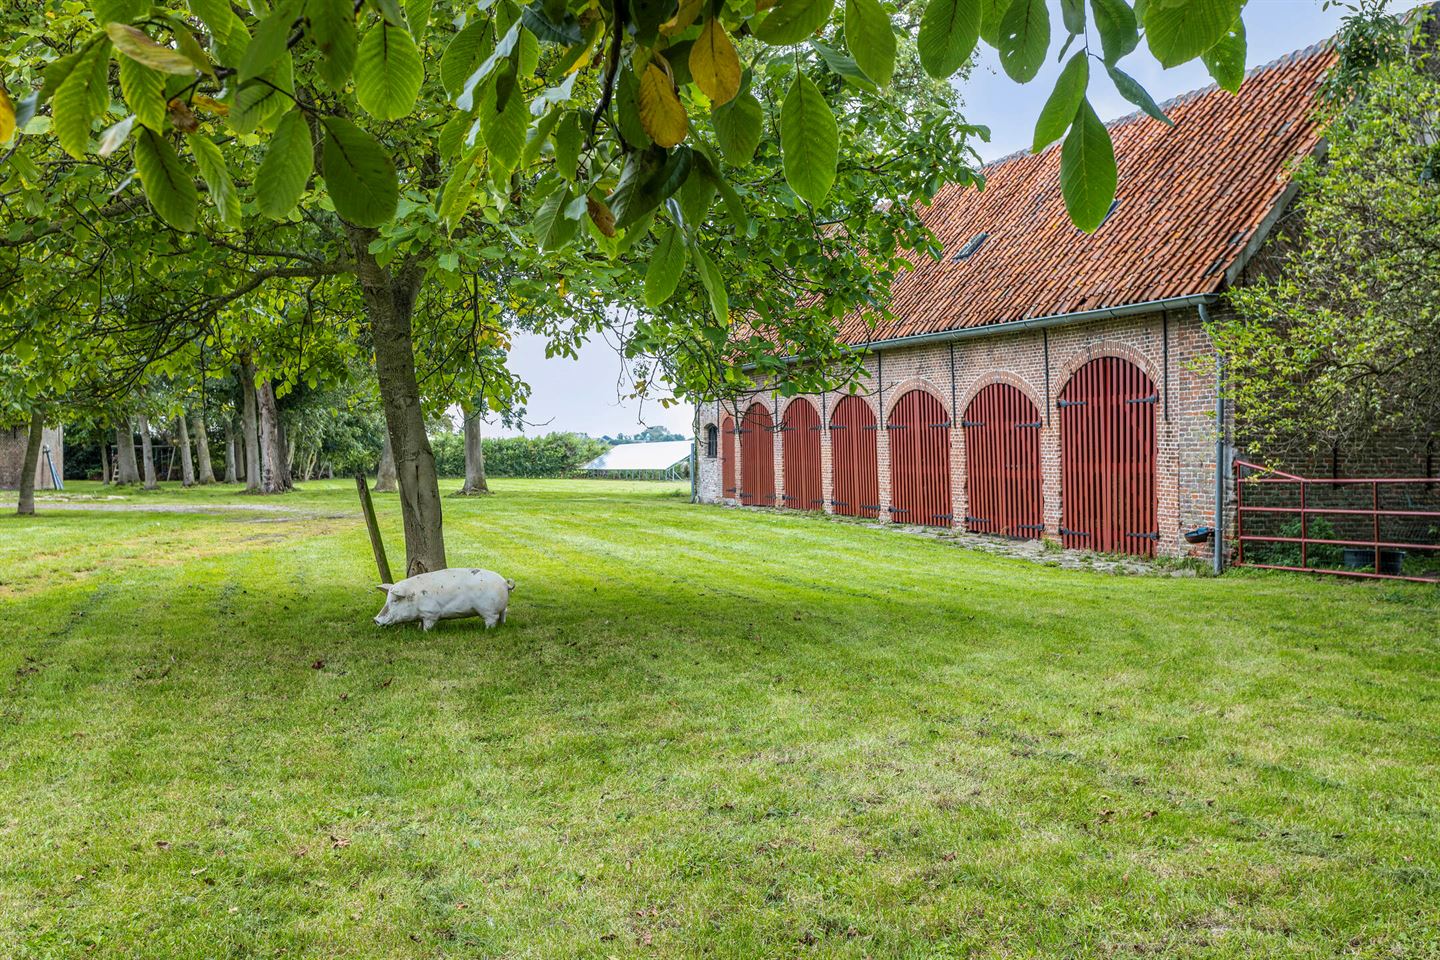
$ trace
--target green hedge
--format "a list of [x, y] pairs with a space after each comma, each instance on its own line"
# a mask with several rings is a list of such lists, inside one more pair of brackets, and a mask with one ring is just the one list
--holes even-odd
[[[583, 434], [558, 432], [536, 437], [487, 438], [482, 441], [488, 477], [561, 477], [571, 475], [584, 464], [609, 449], [608, 445]], [[435, 454], [437, 470], [441, 477], [464, 477], [464, 450], [463, 435], [458, 432], [431, 435], [431, 444]]]

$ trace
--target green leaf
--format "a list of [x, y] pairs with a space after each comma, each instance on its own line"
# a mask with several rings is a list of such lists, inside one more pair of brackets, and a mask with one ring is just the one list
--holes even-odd
[[853, 58], [846, 54], [817, 40], [812, 39], [810, 43], [830, 70], [848, 83], [867, 92], [878, 93], [879, 88], [859, 67]]
[[380, 120], [396, 120], [409, 115], [414, 108], [423, 80], [423, 67], [418, 49], [411, 35], [405, 30], [382, 21], [375, 24], [365, 35], [360, 45], [355, 70], [355, 93], [360, 105], [370, 114]]
[[518, 88], [513, 89], [505, 103], [497, 109], [497, 82], [486, 83], [477, 112], [482, 136], [494, 160], [507, 171], [513, 170], [518, 163], [523, 153], [529, 120], [529, 114], [524, 100]]
[[316, 68], [321, 78], [331, 90], [340, 91], [350, 77], [356, 63], [358, 42], [353, 3], [348, 0], [306, 0], [306, 12], [309, 19], [309, 35], [322, 56]]
[[1081, 34], [1085, 31], [1086, 25], [1085, 0], [1059, 0], [1062, 13], [1062, 21], [1067, 31], [1071, 35]]
[[743, 234], [748, 226], [749, 219], [742, 200], [734, 188], [705, 155], [697, 153], [699, 167], [701, 175], [711, 182], [719, 193], [726, 208], [727, 214], [737, 233]]
[[281, 120], [271, 138], [255, 179], [256, 197], [260, 212], [273, 219], [282, 220], [288, 217], [303, 194], [313, 168], [313, 145], [308, 124], [302, 111], [298, 107], [288, 112]]
[[166, 100], [164, 96], [164, 75], [128, 57], [121, 57], [119, 61], [119, 79], [123, 98], [141, 125], [158, 132], [163, 130], [166, 112]]
[[468, 210], [476, 185], [476, 163], [484, 154], [484, 146], [475, 146], [470, 149], [454, 167], [442, 191], [438, 208], [438, 215], [448, 231], [453, 231]]
[[399, 188], [397, 174], [388, 152], [377, 139], [348, 120], [331, 116], [323, 119], [326, 134], [322, 152], [323, 174], [332, 203], [342, 219], [361, 227], [379, 227], [393, 218], [399, 198]]
[[562, 5], [563, 15], [557, 19], [552, 19], [546, 8], [545, 0], [535, 0], [523, 9], [521, 20], [525, 27], [540, 40], [556, 45], [571, 46], [582, 42], [583, 37], [580, 25], [574, 14], [564, 10]]
[[618, 130], [625, 141], [633, 147], [648, 147], [652, 141], [640, 119], [638, 88], [638, 81], [633, 71], [627, 66], [620, 70], [615, 93]]
[[748, 165], [753, 159], [763, 134], [763, 108], [756, 98], [742, 85], [742, 91], [730, 101], [712, 110], [712, 122], [720, 148], [729, 162], [738, 166]]
[[432, 14], [434, 0], [406, 0], [405, 13], [410, 32], [418, 45], [424, 41]]
[[752, 31], [757, 38], [770, 45], [783, 46], [801, 42], [814, 34], [827, 22], [836, 0], [779, 0], [757, 24], [752, 24]]
[[781, 143], [785, 178], [797, 195], [817, 206], [825, 199], [835, 178], [838, 160], [838, 127], [830, 107], [814, 83], [803, 73], [797, 73], [781, 109]]
[[109, 100], [108, 83], [108, 68], [111, 44], [107, 37], [93, 43], [60, 85], [54, 96], [52, 113], [56, 135], [62, 149], [75, 159], [83, 159], [89, 148], [91, 129], [95, 120], [105, 112]]
[[228, 0], [188, 0], [189, 9], [208, 29], [211, 35], [222, 44], [228, 41], [234, 16]]
[[652, 253], [644, 280], [644, 299], [648, 308], [655, 309], [668, 300], [673, 294], [684, 271], [686, 260], [686, 247], [678, 226], [671, 225], [663, 235]]
[[562, 249], [574, 240], [580, 225], [579, 220], [569, 218], [566, 213], [566, 208], [573, 197], [568, 184], [562, 184], [559, 188], [554, 190], [544, 201], [537, 212], [533, 226], [535, 235], [543, 253]]
[[1091, 0], [1095, 24], [1100, 36], [1105, 64], [1113, 64], [1134, 50], [1139, 41], [1137, 16], [1125, 0]]
[[1207, 51], [1229, 32], [1240, 15], [1243, 0], [1154, 0], [1146, 6], [1144, 20], [1148, 45], [1152, 53], [1164, 67], [1169, 68], [1191, 60]]
[[980, 0], [929, 0], [921, 18], [916, 43], [922, 66], [929, 75], [938, 79], [947, 79], [962, 67], [975, 48], [980, 32], [982, 10]]
[[1165, 114], [1147, 91], [1135, 80], [1114, 66], [1107, 66], [1107, 71], [1118, 92], [1128, 101], [1140, 107], [1147, 114], [1173, 127], [1173, 121]]
[[1000, 28], [1004, 15], [1009, 8], [1011, 0], [980, 0], [981, 11], [980, 30], [980, 37], [990, 46], [998, 49], [1000, 39]]
[[193, 176], [180, 160], [173, 147], [161, 134], [142, 127], [136, 141], [133, 154], [138, 175], [152, 209], [163, 222], [178, 230], [187, 232], [194, 230], [198, 203], [198, 195]]
[[845, 25], [846, 45], [858, 66], [874, 82], [882, 86], [889, 84], [894, 74], [897, 43], [892, 23], [879, 0], [845, 0]]
[[440, 78], [447, 95], [454, 100], [464, 88], [466, 81], [493, 45], [491, 26], [487, 20], [477, 17], [471, 21], [453, 37], [441, 55], [440, 64]]
[[521, 24], [517, 21], [505, 33], [465, 81], [459, 94], [455, 99], [456, 106], [466, 112], [472, 108], [474, 90], [487, 79], [498, 63], [509, 57], [519, 42], [522, 33]]
[[1095, 231], [1104, 219], [1114, 198], [1117, 184], [1117, 172], [1113, 148], [1109, 134], [1088, 101], [1084, 99], [1062, 147], [1060, 182], [1066, 208], [1073, 223], [1086, 233]]
[[43, 66], [41, 70], [43, 81], [40, 93], [40, 102], [47, 102], [55, 96], [59, 88], [72, 73], [77, 65], [91, 52], [92, 47], [89, 43], [78, 49]]
[[220, 221], [225, 226], [233, 229], [240, 227], [242, 215], [240, 198], [229, 172], [223, 153], [219, 147], [205, 135], [198, 133], [187, 134], [187, 140], [201, 175], [207, 185], [210, 197], [215, 204]]
[[583, 137], [583, 128], [580, 114], [575, 111], [567, 111], [554, 132], [553, 142], [556, 170], [567, 179], [573, 181], [576, 176]]
[[1046, 0], [1014, 0], [1002, 19], [998, 49], [1002, 68], [1016, 82], [1024, 83], [1034, 78], [1044, 61], [1050, 39], [1050, 24]]
[[1041, 111], [1035, 130], [1032, 152], [1037, 153], [1064, 135], [1085, 96], [1088, 82], [1088, 55], [1082, 50], [1073, 56], [1063, 69], [1050, 96]]
[[194, 76], [197, 68], [186, 56], [176, 49], [160, 44], [138, 29], [123, 23], [110, 23], [105, 26], [106, 32], [117, 49], [127, 57], [161, 72], [184, 76]]
[[295, 21], [296, 3], [292, 0], [277, 5], [258, 23], [254, 35], [246, 47], [238, 67], [238, 82], [242, 84], [262, 74], [276, 62], [287, 50], [287, 44]]
[[132, 113], [120, 121], [112, 125], [102, 132], [96, 152], [100, 157], [107, 157], [114, 153], [128, 139], [136, 120], [136, 115]]
[[368, 0], [369, 5], [380, 14], [391, 25], [403, 29], [407, 28], [404, 12], [400, 5], [399, 0]]
[[1231, 30], [1202, 55], [1202, 60], [1211, 75], [1221, 87], [1233, 93], [1238, 92], [1244, 80], [1247, 43], [1243, 21], [1237, 19]]
[[729, 324], [728, 295], [722, 274], [717, 266], [698, 244], [693, 244], [689, 250], [699, 270], [700, 277], [709, 297], [712, 314], [721, 325]]

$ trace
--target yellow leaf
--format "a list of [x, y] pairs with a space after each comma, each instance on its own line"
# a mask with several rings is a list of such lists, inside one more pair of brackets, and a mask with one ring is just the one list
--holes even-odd
[[672, 36], [684, 31], [695, 21], [703, 6], [703, 0], [681, 0], [676, 15], [659, 27], [660, 32], [667, 36]]
[[677, 95], [669, 76], [653, 62], [646, 67], [639, 81], [638, 104], [641, 123], [646, 132], [657, 145], [667, 148], [675, 146], [685, 139], [688, 131], [688, 118], [684, 107]]
[[0, 144], [8, 143], [16, 132], [16, 118], [13, 105], [4, 86], [0, 84]]
[[181, 52], [158, 43], [142, 31], [126, 24], [112, 22], [107, 24], [105, 29], [115, 47], [128, 57], [153, 69], [170, 74], [193, 76], [196, 71], [195, 65]]
[[689, 64], [693, 79], [699, 87], [717, 106], [730, 101], [738, 94], [741, 81], [741, 65], [733, 44], [718, 20], [711, 18], [705, 24], [690, 53]]

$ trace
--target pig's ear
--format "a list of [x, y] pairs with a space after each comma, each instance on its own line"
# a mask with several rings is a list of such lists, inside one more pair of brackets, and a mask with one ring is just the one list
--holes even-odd
[[393, 586], [393, 584], [386, 583], [376, 584], [376, 589], [388, 594]]

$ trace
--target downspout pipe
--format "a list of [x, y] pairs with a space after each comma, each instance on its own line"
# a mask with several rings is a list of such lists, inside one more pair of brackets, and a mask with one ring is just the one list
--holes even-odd
[[[1213, 572], [1217, 575], [1223, 573], [1225, 564], [1224, 535], [1226, 425], [1225, 421], [1224, 376], [1224, 359], [1217, 347], [1215, 354], [1216, 371], [1215, 386], [1215, 413], [1216, 427], [1214, 493], [1214, 514], [1212, 546]], [[1202, 302], [1198, 307], [1201, 322], [1208, 328], [1210, 319], [1206, 304]]]

